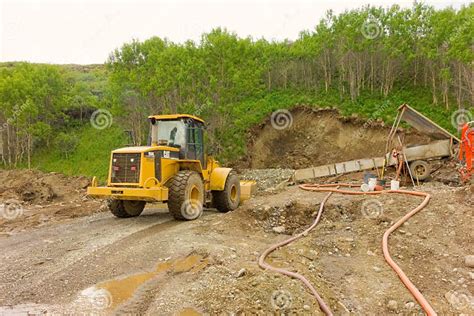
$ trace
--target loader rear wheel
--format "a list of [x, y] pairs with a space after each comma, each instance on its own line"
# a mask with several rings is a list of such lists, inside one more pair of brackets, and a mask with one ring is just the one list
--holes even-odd
[[122, 200], [109, 200], [108, 203], [109, 210], [117, 217], [122, 218], [126, 218], [138, 216], [141, 214], [145, 206], [146, 202], [142, 201]]
[[185, 170], [176, 174], [167, 184], [169, 190], [168, 199], [168, 208], [170, 213], [175, 219], [182, 220], [194, 220], [200, 217], [203, 211], [204, 195], [204, 185], [201, 177], [197, 172]]
[[223, 191], [212, 191], [212, 196], [213, 206], [221, 212], [227, 212], [235, 210], [239, 206], [240, 202], [240, 182], [238, 176], [234, 172], [230, 172], [226, 180], [225, 186]]
[[430, 175], [431, 174], [431, 170], [429, 165], [428, 162], [421, 160], [415, 160], [417, 161], [413, 161], [410, 165], [410, 170], [414, 179], [419, 179], [417, 180], [423, 181], [427, 179]]

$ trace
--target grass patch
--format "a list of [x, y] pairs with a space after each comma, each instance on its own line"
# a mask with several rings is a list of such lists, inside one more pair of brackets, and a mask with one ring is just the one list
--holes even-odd
[[125, 146], [127, 141], [122, 129], [115, 125], [107, 129], [101, 130], [96, 129], [87, 124], [86, 126], [67, 132], [76, 134], [78, 138], [78, 144], [75, 150], [66, 157], [59, 147], [47, 148], [37, 151], [33, 158], [32, 167], [47, 172], [55, 171], [68, 175], [74, 175], [97, 176], [101, 182], [105, 182], [108, 172], [111, 150]]

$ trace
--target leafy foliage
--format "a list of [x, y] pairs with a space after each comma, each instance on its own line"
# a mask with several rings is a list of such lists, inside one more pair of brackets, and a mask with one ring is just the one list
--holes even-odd
[[231, 160], [244, 153], [243, 130], [278, 108], [286, 108], [304, 100], [309, 104], [338, 106], [345, 114], [357, 113], [370, 118], [374, 113], [382, 118], [390, 118], [393, 114], [377, 111], [373, 102], [382, 103], [399, 99], [400, 103], [423, 101], [424, 113], [437, 115], [446, 126], [449, 114], [456, 109], [472, 106], [474, 94], [472, 63], [474, 59], [472, 48], [474, 5], [466, 6], [457, 11], [451, 8], [441, 10], [416, 2], [412, 8], [402, 9], [397, 5], [387, 8], [367, 6], [357, 10], [347, 11], [337, 16], [329, 12], [312, 31], [304, 31], [295, 42], [273, 42], [244, 38], [220, 28], [203, 35], [199, 43], [189, 42], [177, 44], [158, 38], [152, 38], [143, 42], [134, 41], [113, 52], [108, 61], [113, 105], [134, 119], [123, 123], [138, 136], [137, 143], [143, 141], [147, 123], [139, 119], [142, 113], [190, 112], [205, 118], [211, 130], [211, 146], [222, 159]]

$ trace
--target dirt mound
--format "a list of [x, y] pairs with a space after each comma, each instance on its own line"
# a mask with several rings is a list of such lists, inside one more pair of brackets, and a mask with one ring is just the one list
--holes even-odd
[[84, 189], [89, 185], [89, 179], [82, 177], [70, 177], [57, 173], [45, 173], [35, 170], [2, 170], [0, 173], [0, 182], [4, 184], [0, 191], [0, 198], [12, 198], [32, 204], [42, 204], [50, 202], [54, 200], [59, 201], [70, 200], [76, 198], [83, 193]]
[[23, 201], [28, 202], [44, 202], [53, 200], [55, 194], [51, 186], [45, 184], [35, 185], [32, 188], [31, 184], [27, 184], [25, 183], [16, 189], [16, 191]]
[[[300, 233], [312, 224], [320, 208], [320, 203], [306, 204], [308, 203], [299, 203], [295, 200], [290, 199], [283, 204], [269, 205], [262, 205], [257, 208], [248, 210], [253, 218], [257, 219], [256, 223], [266, 231], [281, 234], [292, 235]], [[358, 210], [363, 208], [364, 199], [354, 198], [355, 199], [338, 204], [329, 204], [325, 206], [324, 217], [324, 221], [344, 223], [350, 223], [360, 219], [364, 214], [355, 213], [351, 210]], [[377, 216], [376, 223], [389, 222], [385, 216]]]
[[[296, 169], [356, 159], [383, 156], [387, 136], [391, 128], [380, 122], [367, 122], [354, 118], [344, 118], [335, 110], [318, 110], [305, 107], [299, 107], [291, 110], [292, 124], [288, 128], [282, 129], [274, 128], [270, 117], [266, 122], [252, 129], [248, 150], [247, 164], [252, 168], [287, 168]], [[430, 141], [428, 137], [412, 132], [407, 132], [404, 141], [406, 145], [424, 144]]]
[[268, 205], [262, 206], [253, 210], [253, 214], [258, 221], [258, 224], [267, 232], [276, 232], [288, 234], [292, 234], [296, 232], [300, 232], [311, 223], [314, 212], [318, 210], [319, 205], [310, 206], [297, 204], [294, 200], [290, 200], [282, 206], [270, 206]]
[[102, 209], [101, 202], [90, 200], [85, 197], [86, 189], [90, 182], [86, 177], [70, 177], [57, 173], [45, 173], [35, 170], [0, 170], [0, 182], [2, 186], [0, 189], [0, 226], [4, 232], [20, 231], [30, 227], [38, 226], [64, 219], [87, 215]]

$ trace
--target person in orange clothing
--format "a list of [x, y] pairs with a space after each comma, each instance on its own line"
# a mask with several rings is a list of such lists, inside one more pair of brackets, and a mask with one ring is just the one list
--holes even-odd
[[463, 126], [461, 136], [461, 141], [459, 155], [459, 159], [464, 165], [460, 170], [462, 180], [466, 182], [470, 180], [473, 174], [474, 145], [474, 121], [467, 123]]

